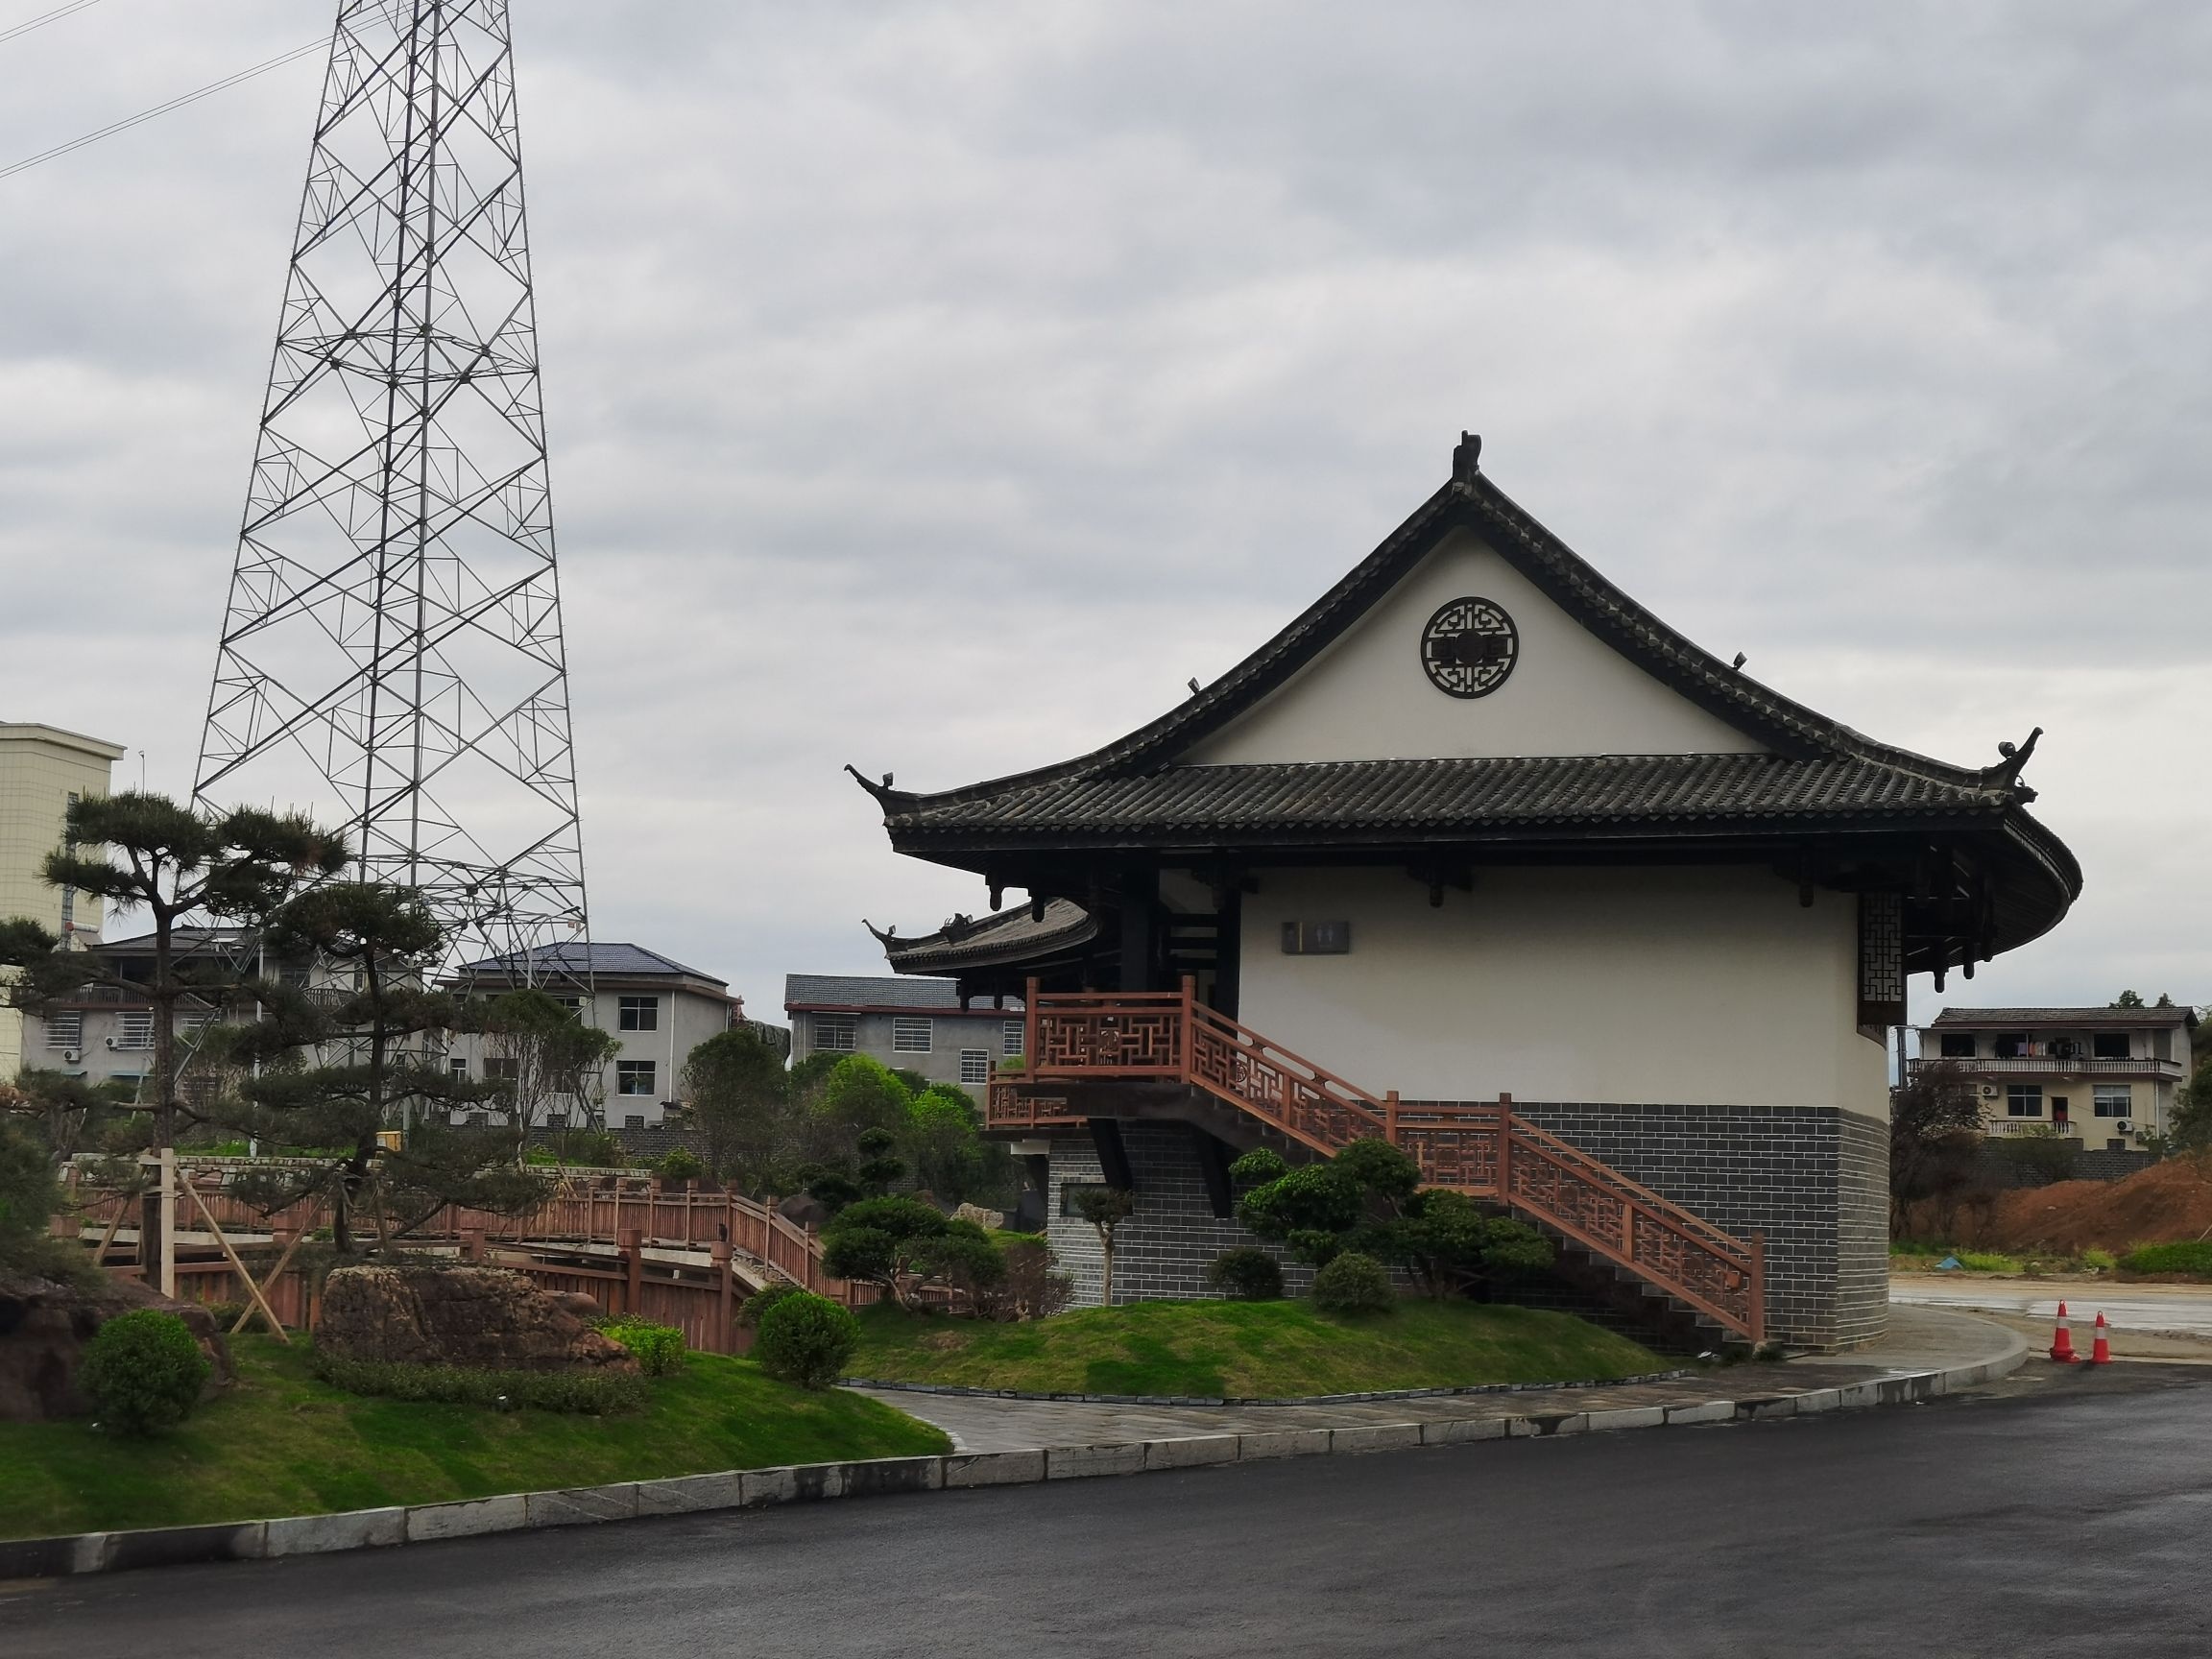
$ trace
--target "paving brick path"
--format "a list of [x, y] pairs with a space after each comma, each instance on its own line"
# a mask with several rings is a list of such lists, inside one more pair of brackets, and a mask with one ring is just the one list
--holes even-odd
[[1611, 1386], [1322, 1405], [1181, 1407], [1032, 1401], [866, 1389], [857, 1390], [947, 1430], [961, 1452], [991, 1452], [1282, 1430], [1534, 1417], [1624, 1408], [1686, 1407], [1716, 1400], [1740, 1402], [1837, 1388], [1896, 1376], [1992, 1363], [2019, 1350], [2019, 1337], [1990, 1321], [1942, 1310], [1892, 1307], [1888, 1333], [1879, 1343], [1839, 1356], [1719, 1367], [1677, 1381]]

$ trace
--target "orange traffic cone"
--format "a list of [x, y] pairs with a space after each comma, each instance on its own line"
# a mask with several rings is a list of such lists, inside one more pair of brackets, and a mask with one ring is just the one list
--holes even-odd
[[2070, 1363], [2078, 1362], [2080, 1358], [2073, 1347], [2066, 1305], [2062, 1300], [2057, 1307], [2057, 1320], [2053, 1344], [2049, 1352], [2049, 1357], [2054, 1362]]
[[2107, 1332], [2107, 1321], [2101, 1310], [2096, 1315], [2093, 1345], [2088, 1363], [2094, 1364], [2107, 1364], [2112, 1361]]

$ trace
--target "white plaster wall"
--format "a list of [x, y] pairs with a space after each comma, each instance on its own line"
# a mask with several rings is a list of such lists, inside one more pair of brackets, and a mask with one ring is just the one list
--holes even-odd
[[[1470, 531], [1451, 536], [1358, 623], [1271, 698], [1183, 757], [1188, 763], [1244, 763], [1397, 758], [1758, 752], [1765, 746], [1665, 686], [1584, 629]], [[1455, 699], [1433, 686], [1421, 661], [1420, 637], [1430, 617], [1445, 602], [1470, 594], [1495, 601], [1512, 617], [1521, 639], [1517, 664], [1503, 685], [1481, 699]]]
[[[1377, 1094], [1394, 1088], [1406, 1098], [1479, 1099], [1507, 1092], [1526, 1101], [1839, 1107], [1887, 1118], [1886, 1050], [1856, 1033], [1856, 900], [1821, 890], [1811, 908], [1800, 907], [1795, 886], [1759, 869], [1480, 870], [1472, 894], [1447, 890], [1442, 908], [1431, 908], [1426, 888], [1396, 870], [1270, 870], [1243, 904], [1240, 1019], [1246, 1025]], [[1350, 954], [1292, 956], [1280, 951], [1282, 922], [1350, 920]]]

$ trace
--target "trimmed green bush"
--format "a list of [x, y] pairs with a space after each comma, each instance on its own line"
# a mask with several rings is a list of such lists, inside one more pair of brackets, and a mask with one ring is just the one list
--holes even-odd
[[1371, 1256], [1348, 1250], [1335, 1256], [1316, 1273], [1313, 1289], [1314, 1307], [1324, 1311], [1353, 1314], [1388, 1311], [1395, 1307], [1396, 1297], [1385, 1267]]
[[2183, 1273], [2212, 1276], [2212, 1240], [2199, 1239], [2137, 1246], [2121, 1259], [2120, 1265], [2130, 1273]]
[[2118, 1259], [2111, 1252], [2096, 1247], [2088, 1247], [2081, 1251], [2080, 1261], [2084, 1269], [2101, 1272], [2111, 1271], [2119, 1265]]
[[800, 1286], [784, 1281], [779, 1281], [768, 1285], [749, 1297], [740, 1305], [737, 1314], [738, 1324], [750, 1328], [757, 1328], [761, 1320], [772, 1308], [788, 1297], [805, 1293]]
[[687, 1345], [683, 1333], [678, 1327], [626, 1318], [611, 1323], [603, 1328], [606, 1334], [625, 1348], [637, 1362], [644, 1376], [660, 1376], [670, 1374], [681, 1367]]
[[1225, 1251], [1215, 1258], [1208, 1269], [1208, 1284], [1235, 1300], [1261, 1301], [1281, 1299], [1284, 1294], [1284, 1280], [1280, 1266], [1272, 1257], [1257, 1247], [1245, 1246]]
[[122, 1434], [149, 1435], [182, 1423], [196, 1406], [212, 1367], [183, 1321], [174, 1314], [151, 1308], [121, 1314], [103, 1325], [87, 1346], [78, 1376], [79, 1384], [94, 1402], [103, 1425]]
[[528, 1407], [554, 1412], [604, 1415], [643, 1409], [651, 1396], [641, 1377], [602, 1372], [541, 1372], [489, 1370], [343, 1358], [317, 1351], [312, 1356], [312, 1370], [322, 1381], [349, 1393], [421, 1403], [458, 1404], [500, 1410]]
[[805, 1291], [781, 1298], [761, 1319], [753, 1355], [766, 1376], [812, 1389], [827, 1388], [841, 1379], [859, 1341], [859, 1326], [851, 1311], [834, 1301]]
[[694, 1180], [702, 1178], [707, 1174], [707, 1166], [696, 1155], [684, 1146], [677, 1146], [664, 1155], [656, 1166], [657, 1174], [667, 1180]]

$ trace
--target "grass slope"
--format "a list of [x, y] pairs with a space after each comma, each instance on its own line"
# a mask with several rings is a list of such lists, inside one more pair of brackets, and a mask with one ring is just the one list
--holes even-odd
[[1668, 1363], [1636, 1343], [1569, 1314], [1504, 1306], [1407, 1301], [1387, 1314], [1351, 1318], [1319, 1313], [1307, 1301], [1141, 1303], [1074, 1311], [1031, 1324], [985, 1324], [903, 1314], [885, 1305], [862, 1311], [863, 1345], [852, 1363], [853, 1374], [875, 1379], [1049, 1392], [1276, 1397], [1498, 1382], [1608, 1379], [1665, 1369]]
[[501, 1493], [792, 1463], [941, 1453], [950, 1449], [943, 1432], [866, 1399], [842, 1392], [809, 1393], [767, 1380], [751, 1361], [693, 1354], [681, 1373], [652, 1381], [653, 1404], [644, 1413], [602, 1418], [530, 1411], [503, 1414], [457, 1406], [404, 1403], [347, 1395], [313, 1379], [303, 1347], [283, 1348], [268, 1337], [233, 1338], [241, 1382], [167, 1437], [133, 1443], [94, 1432], [86, 1421], [0, 1425], [0, 1538], [228, 1521], [478, 1497]]

